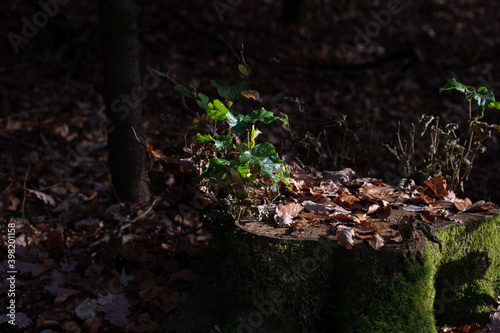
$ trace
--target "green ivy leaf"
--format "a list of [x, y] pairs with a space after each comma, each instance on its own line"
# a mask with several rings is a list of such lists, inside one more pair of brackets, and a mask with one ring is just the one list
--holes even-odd
[[193, 140], [194, 143], [201, 143], [211, 141], [215, 141], [213, 137], [212, 136], [208, 134], [206, 135], [202, 135], [199, 133], [197, 133]]
[[273, 114], [272, 112], [268, 111], [261, 107], [260, 109], [255, 110], [250, 113], [249, 117], [250, 123], [254, 124], [258, 121], [260, 121], [266, 124], [270, 124], [273, 120], [277, 119], [282, 121], [285, 125], [288, 123], [287, 119], [278, 117]]
[[192, 98], [191, 92], [185, 87], [179, 84], [177, 86], [176, 84], [173, 88], [176, 92], [186, 97], [191, 98]]
[[196, 101], [199, 106], [203, 109], [207, 109], [208, 108], [209, 98], [208, 96], [202, 93], [197, 93]]
[[454, 89], [466, 94], [468, 100], [469, 99], [470, 99], [475, 92], [475, 88], [474, 87], [465, 85], [461, 83], [457, 82], [455, 78], [452, 78], [439, 90], [440, 92], [448, 90], [452, 90]]
[[219, 96], [225, 100], [234, 101], [239, 93], [243, 90], [247, 90], [248, 88], [247, 84], [243, 81], [236, 84], [229, 88], [223, 85], [219, 84], [213, 80], [210, 80], [210, 84], [217, 89]]
[[488, 106], [489, 109], [496, 108], [494, 109], [499, 109], [500, 111], [500, 102], [494, 101], [496, 102], [491, 102]]
[[232, 141], [230, 133], [226, 135], [223, 135], [215, 136], [214, 140], [216, 148], [220, 150], [224, 148], [227, 148], [231, 146], [232, 145]]
[[277, 154], [274, 147], [271, 143], [266, 142], [259, 144], [252, 148], [250, 152], [243, 153], [245, 159], [248, 158], [251, 164], [258, 166], [262, 175], [268, 176], [271, 180], [273, 188], [275, 189], [280, 180], [281, 180], [287, 183], [289, 175], [288, 173], [284, 168], [283, 163]]
[[217, 184], [224, 183], [228, 178], [228, 174], [229, 170], [227, 165], [229, 165], [229, 161], [225, 159], [221, 158], [217, 158], [210, 160], [208, 164], [204, 166], [202, 178], [205, 178], [209, 183], [211, 187]]
[[478, 108], [481, 112], [481, 116], [478, 117], [481, 118], [484, 116], [484, 111], [490, 104], [495, 103], [495, 98], [493, 92], [489, 91], [486, 87], [479, 87], [473, 98], [477, 101], [478, 105]]
[[206, 110], [208, 116], [214, 120], [223, 121], [227, 119], [227, 113], [231, 112], [223, 105], [223, 104], [220, 100], [217, 99], [212, 102], [209, 102], [207, 106], [208, 106]]
[[213, 137], [209, 134], [205, 135], [201, 135], [200, 133], [197, 133], [193, 140], [194, 143], [198, 143], [209, 142], [209, 141], [214, 142], [215, 145], [217, 149], [222, 150], [223, 148], [227, 148], [232, 145], [232, 140], [230, 135], [221, 135]]
[[206, 111], [208, 116], [213, 119], [216, 120], [221, 121], [228, 120], [230, 126], [232, 127], [236, 125], [237, 124], [237, 120], [235, 116], [230, 112], [228, 108], [224, 106], [224, 104], [219, 100], [217, 99], [212, 102], [209, 102]]
[[232, 128], [231, 129], [232, 132], [237, 135], [241, 134], [246, 131], [249, 127], [250, 123], [250, 119], [248, 115], [237, 114], [236, 117], [236, 122]]

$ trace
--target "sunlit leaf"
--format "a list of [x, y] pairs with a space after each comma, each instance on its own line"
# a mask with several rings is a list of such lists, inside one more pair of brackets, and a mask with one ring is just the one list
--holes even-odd
[[239, 72], [245, 76], [248, 76], [250, 74], [248, 69], [247, 68], [247, 67], [242, 64], [239, 64], [238, 67]]
[[377, 234], [375, 234], [369, 241], [369, 245], [376, 250], [377, 250], [384, 246], [384, 239], [380, 236]]
[[339, 244], [345, 247], [350, 250], [351, 250], [354, 243], [353, 237], [355, 236], [355, 232], [352, 228], [340, 225], [336, 229], [334, 239], [338, 241]]
[[474, 93], [475, 92], [475, 88], [471, 86], [467, 86], [461, 83], [457, 82], [455, 78], [451, 78], [439, 91], [453, 90], [454, 89], [459, 91], [467, 95], [468, 96]]
[[243, 90], [242, 92], [241, 90], [241, 95], [245, 97], [245, 98], [257, 100], [257, 101], [260, 100], [260, 94], [258, 91], [254, 90]]

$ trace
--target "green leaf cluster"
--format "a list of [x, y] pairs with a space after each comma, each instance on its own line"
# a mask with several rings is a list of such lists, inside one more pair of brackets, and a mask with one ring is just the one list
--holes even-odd
[[[193, 140], [194, 144], [205, 144], [212, 152], [211, 157], [203, 167], [203, 174], [199, 180], [205, 179], [210, 186], [221, 185], [234, 194], [241, 196], [246, 196], [245, 186], [251, 184], [268, 187], [276, 192], [280, 182], [288, 186], [290, 185], [290, 176], [272, 144], [267, 142], [257, 144], [255, 140], [261, 132], [255, 128], [259, 123], [268, 124], [277, 119], [287, 125], [287, 119], [279, 117], [261, 107], [252, 111], [248, 114], [243, 114], [231, 108], [241, 96], [241, 92], [248, 88], [245, 82], [238, 83], [228, 88], [211, 80], [211, 85], [217, 89], [219, 95], [224, 101], [216, 99], [206, 102], [205, 112], [214, 121], [227, 124], [226, 133], [222, 135], [197, 133]], [[179, 86], [175, 91], [190, 97], [189, 90]], [[198, 105], [205, 105], [205, 95], [197, 93], [197, 102], [203, 100]]]
[[497, 102], [493, 93], [483, 86], [477, 89], [471, 86], [465, 85], [459, 82], [454, 78], [451, 78], [441, 89], [440, 87], [440, 92], [450, 90], [457, 90], [465, 94], [466, 98], [469, 102], [475, 100], [477, 104], [477, 107], [481, 114], [478, 118], [483, 118], [485, 109], [500, 109], [500, 102]]

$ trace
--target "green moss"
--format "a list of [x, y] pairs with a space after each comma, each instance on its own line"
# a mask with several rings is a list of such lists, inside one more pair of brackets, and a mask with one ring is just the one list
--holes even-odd
[[272, 241], [254, 236], [234, 227], [230, 222], [217, 229], [205, 261], [191, 290], [189, 303], [208, 316], [226, 332], [404, 332], [435, 332], [435, 323], [458, 325], [475, 322], [486, 323], [489, 310], [494, 304], [494, 298], [500, 291], [500, 232], [496, 229], [500, 224], [500, 217], [489, 220], [462, 225], [454, 225], [437, 233], [443, 241], [443, 247], [428, 242], [424, 253], [406, 254], [396, 251], [375, 251], [371, 248], [357, 247], [349, 251], [330, 241], [311, 242]]
[[495, 217], [479, 222], [474, 221], [464, 225], [455, 225], [439, 232], [437, 234], [443, 241], [442, 249], [435, 247], [429, 248], [429, 257], [435, 269], [434, 273], [436, 296], [434, 304], [436, 320], [438, 324], [461, 325], [474, 322], [483, 323], [488, 322], [489, 311], [495, 302], [495, 297], [500, 294], [500, 233], [497, 229], [500, 225], [500, 214]]

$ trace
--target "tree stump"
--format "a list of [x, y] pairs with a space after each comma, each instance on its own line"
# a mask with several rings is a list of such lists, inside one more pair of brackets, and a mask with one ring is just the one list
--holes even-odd
[[[464, 214], [463, 224], [440, 222], [433, 225], [435, 235], [442, 240], [441, 245], [429, 242], [418, 251], [404, 249], [402, 245], [388, 242], [379, 250], [374, 249], [361, 240], [357, 240], [352, 250], [339, 246], [330, 233], [320, 228], [296, 236], [288, 234], [290, 230], [259, 222], [241, 224], [228, 221], [216, 228], [212, 243], [190, 292], [189, 299], [183, 309], [168, 325], [165, 332], [198, 332], [207, 331], [217, 325], [226, 332], [436, 332], [436, 325], [460, 325], [476, 322], [484, 324], [488, 321], [488, 314], [500, 292], [500, 215]], [[395, 229], [393, 221], [382, 237], [387, 238]], [[393, 211], [396, 216], [409, 212]]]
[[[441, 178], [428, 179], [425, 186], [407, 195], [377, 180], [348, 178], [346, 170], [329, 174], [330, 183], [306, 181], [309, 193], [291, 199], [297, 203], [277, 207], [275, 219], [236, 221], [227, 214], [214, 227], [213, 238], [184, 306], [164, 328], [164, 332], [207, 332], [216, 325], [224, 332], [436, 332], [436, 327], [445, 325], [486, 324], [496, 296], [500, 295], [500, 217], [497, 207], [490, 203], [479, 202], [473, 205], [470, 201], [457, 199], [449, 195]], [[402, 204], [407, 201], [429, 203], [423, 212], [416, 212], [417, 206]], [[339, 239], [339, 229], [345, 231], [349, 223], [352, 227], [349, 232], [356, 238]], [[290, 225], [290, 214], [295, 214], [291, 228], [279, 228], [277, 224]], [[378, 235], [369, 240], [363, 230], [368, 230]], [[309, 198], [319, 198], [324, 204], [312, 203]], [[361, 221], [356, 211], [365, 211]], [[373, 243], [373, 239], [383, 241], [383, 245]], [[340, 174], [344, 178], [339, 181], [333, 179]], [[318, 195], [318, 189], [327, 196]], [[392, 197], [393, 208], [388, 206]], [[352, 204], [343, 200], [351, 198]]]

